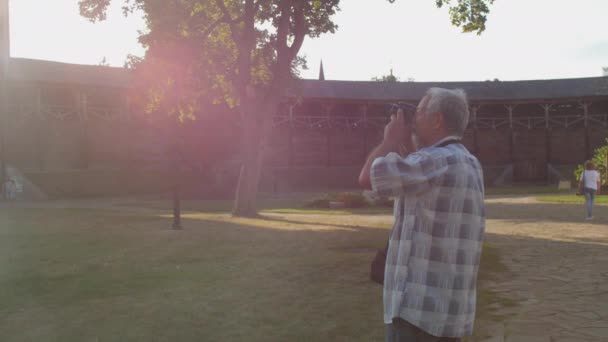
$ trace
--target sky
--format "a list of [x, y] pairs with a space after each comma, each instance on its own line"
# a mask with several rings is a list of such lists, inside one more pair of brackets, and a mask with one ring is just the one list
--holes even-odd
[[[459, 28], [451, 26], [447, 9], [436, 9], [434, 0], [398, 0], [392, 5], [386, 0], [342, 0], [340, 12], [334, 18], [339, 27], [338, 32], [313, 39], [307, 38], [299, 53], [308, 59], [309, 70], [302, 70], [303, 78], [318, 78], [319, 60], [323, 60], [326, 79], [341, 80], [369, 80], [373, 77], [388, 74], [391, 69], [400, 80], [431, 81], [464, 81], [546, 79], [602, 76], [602, 67], [608, 67], [608, 0], [495, 0], [488, 18], [486, 31], [481, 35], [461, 33]], [[145, 50], [137, 43], [138, 30], [146, 30], [140, 14], [124, 18], [120, 8], [123, 1], [114, 0], [106, 22], [91, 23], [78, 15], [78, 0], [9, 0], [11, 20], [11, 56], [84, 64], [98, 64], [105, 58], [110, 65], [122, 67], [128, 54], [143, 55]]]

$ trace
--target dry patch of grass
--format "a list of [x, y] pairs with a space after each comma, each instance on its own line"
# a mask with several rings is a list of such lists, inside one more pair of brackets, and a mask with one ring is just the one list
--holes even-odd
[[[140, 212], [129, 210], [54, 209], [0, 209], [0, 328], [0, 341], [121, 341], [125, 340], [184, 341], [288, 341], [383, 341], [381, 287], [369, 281], [369, 265], [376, 250], [385, 244], [392, 221], [392, 216], [350, 212], [346, 214], [326, 213], [265, 212], [257, 219], [236, 219], [221, 213], [190, 212], [184, 215], [184, 231], [170, 231], [171, 220], [162, 212]], [[489, 269], [500, 272], [492, 253], [485, 250], [482, 273]], [[487, 300], [482, 292], [479, 306]]]

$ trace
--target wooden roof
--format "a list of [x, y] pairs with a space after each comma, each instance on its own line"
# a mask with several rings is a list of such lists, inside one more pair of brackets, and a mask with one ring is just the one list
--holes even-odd
[[8, 80], [16, 82], [25, 82], [66, 84], [109, 87], [126, 88], [130, 86], [131, 75], [128, 69], [104, 66], [82, 65], [49, 61], [18, 58], [11, 58], [9, 62]]
[[430, 87], [455, 88], [462, 88], [472, 101], [522, 101], [536, 99], [542, 99], [546, 100], [572, 98], [608, 97], [608, 77], [593, 77], [587, 78], [516, 81], [449, 82], [398, 82], [394, 83], [369, 81], [335, 81], [301, 80], [293, 88], [293, 94], [301, 96], [306, 99], [331, 100], [384, 101], [419, 101]]
[[[570, 98], [608, 97], [608, 77], [585, 78], [515, 81], [450, 82], [399, 82], [395, 83], [367, 81], [299, 80], [291, 87], [290, 94], [312, 100], [365, 101], [377, 102], [396, 101], [419, 101], [429, 87], [458, 88], [465, 90], [472, 101], [520, 101], [540, 99], [547, 100], [556, 100]], [[19, 58], [10, 58], [8, 80], [19, 82], [38, 82], [125, 88], [130, 86], [132, 75], [128, 69], [114, 67], [83, 65]]]

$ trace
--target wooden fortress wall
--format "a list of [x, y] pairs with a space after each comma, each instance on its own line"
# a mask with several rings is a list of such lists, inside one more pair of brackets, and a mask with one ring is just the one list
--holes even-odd
[[[120, 89], [77, 86], [37, 85], [15, 85], [10, 92], [10, 114], [6, 119], [4, 130], [8, 159], [11, 163], [26, 170], [70, 170], [94, 167], [121, 167], [125, 165], [158, 165], [167, 162], [166, 148], [167, 132], [148, 118], [133, 115]], [[546, 169], [548, 164], [564, 172], [566, 178], [573, 167], [591, 156], [593, 149], [604, 144], [608, 134], [608, 98], [592, 99], [573, 99], [561, 101], [529, 101], [525, 103], [472, 103], [472, 118], [464, 138], [465, 145], [479, 158], [484, 167], [487, 181], [491, 182], [509, 165], [513, 167], [513, 180], [517, 182], [545, 182], [550, 179]], [[356, 187], [357, 174], [367, 155], [381, 140], [384, 125], [388, 122], [387, 104], [340, 101], [331, 102], [309, 101], [294, 107], [282, 107], [276, 118], [274, 127], [266, 148], [262, 188], [276, 190], [286, 190], [305, 187]], [[238, 173], [238, 168], [226, 167], [226, 182], [231, 183]], [[206, 143], [201, 140], [201, 150], [207, 149]], [[233, 130], [229, 135], [234, 137], [239, 135]]]

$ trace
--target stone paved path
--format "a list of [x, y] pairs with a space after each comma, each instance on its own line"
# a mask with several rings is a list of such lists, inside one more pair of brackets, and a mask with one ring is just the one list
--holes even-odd
[[499, 249], [502, 260], [510, 270], [508, 274], [489, 286], [502, 297], [515, 300], [518, 305], [497, 310], [503, 317], [501, 322], [479, 319], [488, 329], [492, 337], [484, 341], [536, 342], [541, 341], [608, 341], [608, 206], [596, 206], [593, 221], [585, 221], [582, 205], [537, 203], [533, 198], [487, 199], [487, 241]]

